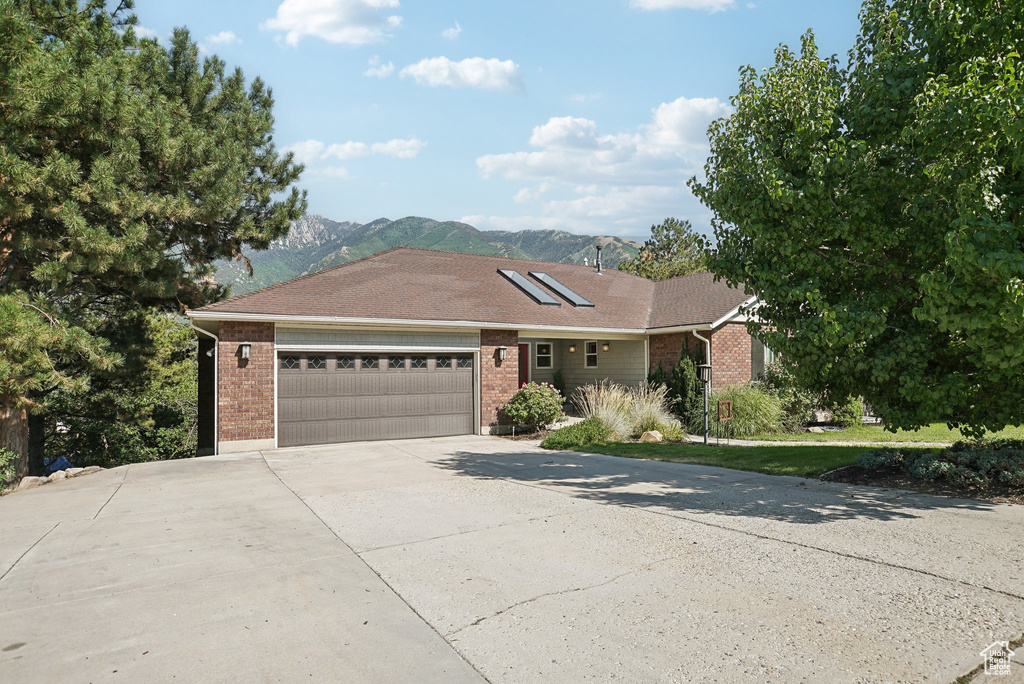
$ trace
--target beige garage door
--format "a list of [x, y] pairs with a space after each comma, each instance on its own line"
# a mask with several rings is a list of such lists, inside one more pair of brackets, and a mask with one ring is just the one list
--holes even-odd
[[473, 356], [468, 354], [346, 354], [280, 353], [278, 359], [278, 443], [280, 447], [360, 441], [471, 434], [473, 430]]

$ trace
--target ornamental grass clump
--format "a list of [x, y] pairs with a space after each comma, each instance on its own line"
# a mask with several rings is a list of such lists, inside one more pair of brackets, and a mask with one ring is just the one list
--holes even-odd
[[500, 407], [501, 414], [506, 418], [517, 428], [528, 430], [545, 429], [565, 416], [562, 411], [563, 397], [551, 384], [531, 382], [525, 385], [516, 392], [509, 401]]
[[[779, 398], [753, 385], [739, 385], [712, 392], [709, 402], [709, 430], [711, 434], [739, 438], [781, 432], [783, 425], [783, 412]], [[719, 401], [731, 401], [732, 420], [718, 424], [717, 406]], [[689, 426], [690, 433], [703, 434], [703, 414], [692, 417]]]
[[620, 385], [605, 380], [598, 383], [578, 387], [573, 394], [572, 401], [576, 408], [584, 418], [597, 417], [609, 430], [611, 440], [618, 441], [631, 435], [631, 426], [629, 420], [629, 397], [628, 390]]
[[582, 421], [559, 429], [550, 434], [542, 441], [540, 446], [547, 449], [566, 450], [574, 449], [589, 444], [603, 444], [609, 441], [612, 432], [599, 418], [593, 416]]
[[669, 407], [668, 389], [665, 384], [654, 385], [646, 384], [637, 388], [629, 390], [628, 418], [632, 437], [639, 438], [644, 432], [655, 431], [666, 433], [679, 426], [679, 422], [672, 414]]

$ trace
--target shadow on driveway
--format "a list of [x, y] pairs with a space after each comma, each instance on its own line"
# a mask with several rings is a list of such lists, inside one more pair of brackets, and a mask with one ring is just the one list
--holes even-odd
[[917, 518], [926, 511], [987, 511], [998, 505], [987, 502], [947, 498], [909, 492], [839, 484], [786, 476], [775, 476], [715, 467], [559, 451], [546, 452], [506, 451], [493, 453], [458, 451], [448, 458], [437, 462], [436, 466], [470, 477], [488, 479], [503, 479], [561, 490], [583, 499], [642, 508], [654, 507], [692, 514], [710, 514], [746, 517], [801, 524], [813, 524], [859, 519], [888, 521]]

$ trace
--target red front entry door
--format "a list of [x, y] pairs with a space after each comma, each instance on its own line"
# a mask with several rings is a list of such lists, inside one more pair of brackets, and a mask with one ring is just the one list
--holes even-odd
[[522, 387], [530, 382], [529, 369], [529, 344], [518, 344], [519, 364], [519, 387]]

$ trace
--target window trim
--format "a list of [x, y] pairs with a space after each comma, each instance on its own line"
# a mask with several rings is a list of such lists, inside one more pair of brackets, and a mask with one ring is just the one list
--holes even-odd
[[[538, 342], [534, 344], [534, 369], [549, 369], [553, 368], [554, 347], [552, 342]], [[540, 349], [543, 346], [548, 346], [548, 354], [541, 354]], [[541, 362], [542, 357], [547, 360], [547, 364], [542, 366]]]
[[[594, 340], [585, 340], [584, 345], [584, 368], [599, 368], [599, 356], [598, 352], [599, 348], [598, 342]], [[595, 345], [592, 354], [589, 350], [591, 344]], [[590, 363], [591, 357], [593, 357], [593, 364]]]

